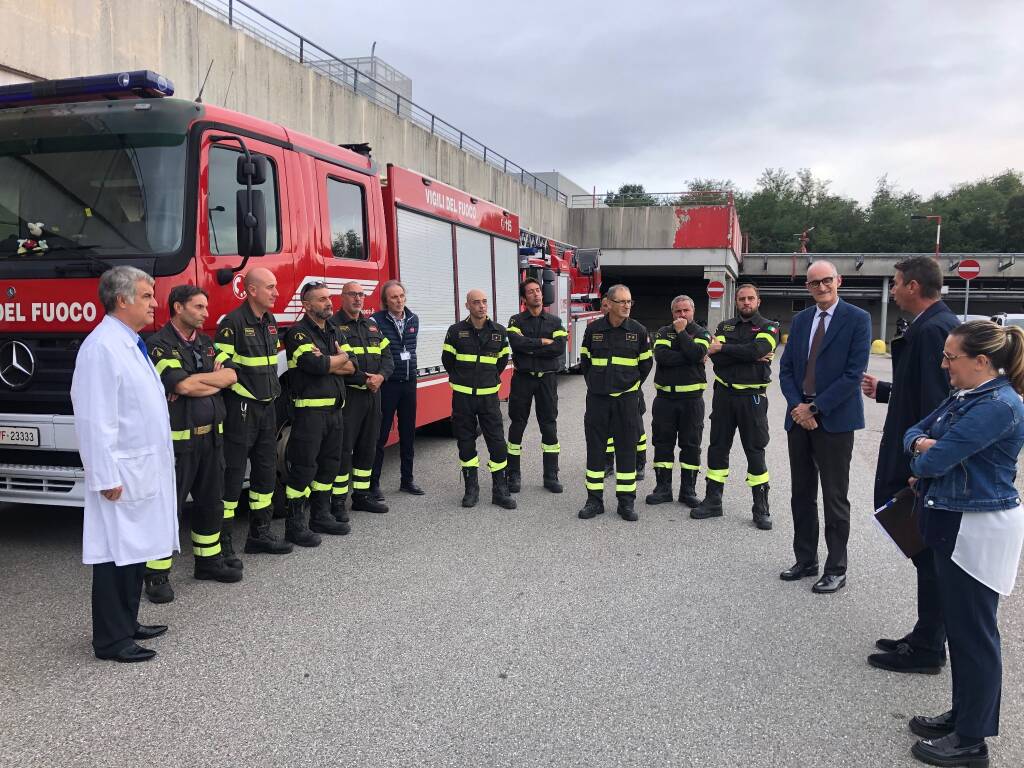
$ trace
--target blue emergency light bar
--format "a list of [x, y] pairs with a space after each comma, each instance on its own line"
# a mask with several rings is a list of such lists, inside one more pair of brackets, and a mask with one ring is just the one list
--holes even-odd
[[0, 86], [0, 108], [6, 108], [71, 102], [136, 98], [156, 98], [174, 95], [173, 82], [160, 74], [147, 70], [140, 70], [102, 75], [43, 81], [5, 86]]

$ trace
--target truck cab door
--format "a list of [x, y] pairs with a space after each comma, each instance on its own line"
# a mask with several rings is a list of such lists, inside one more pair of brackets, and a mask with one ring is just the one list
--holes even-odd
[[256, 187], [264, 193], [266, 226], [266, 255], [250, 258], [245, 269], [236, 273], [229, 285], [220, 285], [216, 279], [217, 269], [238, 267], [242, 261], [236, 240], [236, 192], [246, 186], [237, 182], [236, 167], [241, 150], [237, 142], [209, 140], [211, 135], [224, 136], [231, 132], [219, 130], [206, 132], [203, 136], [200, 159], [200, 181], [197, 235], [198, 284], [209, 293], [210, 330], [214, 329], [222, 316], [237, 307], [244, 298], [243, 277], [248, 270], [257, 267], [267, 267], [277, 276], [279, 297], [273, 311], [278, 321], [293, 322], [295, 314], [286, 312], [294, 291], [295, 227], [288, 214], [291, 210], [288, 191], [285, 150], [280, 147], [251, 138], [243, 138], [250, 152], [265, 157], [268, 165], [266, 182]]

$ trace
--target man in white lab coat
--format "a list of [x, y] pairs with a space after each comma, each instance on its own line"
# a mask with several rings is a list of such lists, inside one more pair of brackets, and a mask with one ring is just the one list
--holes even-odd
[[179, 549], [173, 450], [164, 389], [138, 332], [153, 322], [156, 305], [153, 277], [132, 266], [117, 266], [100, 277], [99, 296], [107, 315], [84, 341], [77, 357], [71, 390], [77, 436], [86, 478], [83, 542], [83, 563], [93, 565], [92, 606], [94, 653], [99, 658], [126, 662], [147, 661], [156, 653], [135, 643], [162, 635], [168, 627], [139, 625], [138, 613], [146, 561], [167, 557]]

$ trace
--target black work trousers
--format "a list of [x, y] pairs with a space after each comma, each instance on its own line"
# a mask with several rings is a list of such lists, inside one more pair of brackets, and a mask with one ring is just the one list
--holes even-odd
[[708, 480], [724, 483], [729, 473], [729, 458], [735, 432], [739, 432], [741, 443], [747, 459], [747, 484], [752, 487], [769, 482], [769, 478], [765, 455], [765, 449], [769, 442], [769, 434], [767, 414], [768, 408], [767, 396], [762, 392], [754, 393], [732, 390], [716, 385], [714, 390], [710, 420], [710, 438], [707, 475]]
[[700, 471], [700, 454], [705, 410], [703, 398], [699, 392], [697, 396], [678, 397], [656, 396], [652, 408], [652, 435], [654, 446], [654, 468], [673, 469], [676, 445], [678, 442], [680, 466], [684, 470]]
[[508, 434], [509, 453], [516, 456], [521, 455], [521, 444], [531, 409], [532, 402], [536, 401], [537, 420], [541, 435], [543, 453], [560, 453], [557, 432], [558, 401], [557, 382], [557, 373], [549, 372], [540, 375], [516, 370], [512, 376], [508, 407], [510, 423]]
[[380, 390], [381, 415], [380, 428], [371, 478], [371, 487], [378, 488], [383, 462], [384, 449], [397, 416], [400, 447], [401, 482], [411, 482], [414, 478], [413, 470], [414, 462], [414, 444], [416, 424], [417, 392], [416, 381], [401, 381], [393, 382], [389, 380], [384, 382]]
[[96, 655], [104, 658], [113, 656], [134, 642], [133, 637], [138, 627], [138, 614], [145, 573], [145, 562], [120, 566], [112, 562], [93, 564], [93, 573], [91, 599], [93, 634], [92, 644]]
[[362, 389], [348, 388], [344, 410], [344, 430], [339, 468], [334, 487], [336, 497], [345, 494], [346, 486], [350, 486], [353, 494], [365, 494], [369, 491], [380, 430], [381, 416], [381, 400], [380, 393]]
[[956, 733], [962, 736], [981, 738], [998, 735], [1002, 679], [1001, 644], [997, 618], [999, 594], [977, 580], [944, 554], [935, 552], [935, 561], [940, 597], [945, 614], [949, 645], [949, 657], [952, 681], [952, 709], [955, 715]]
[[930, 547], [923, 550], [913, 557], [912, 561], [916, 569], [917, 581], [917, 606], [918, 618], [912, 631], [910, 640], [911, 646], [939, 654], [943, 653], [946, 640], [946, 627], [936, 565], [936, 560], [942, 556]]
[[289, 468], [286, 492], [287, 499], [306, 498], [313, 492], [331, 492], [339, 473], [338, 469], [341, 457], [343, 434], [343, 412], [341, 407], [324, 408], [295, 407], [293, 411], [292, 422], [286, 452], [286, 458]]
[[824, 514], [824, 535], [827, 551], [824, 575], [837, 575], [847, 573], [847, 545], [850, 531], [849, 472], [855, 435], [852, 431], [833, 433], [827, 432], [821, 427], [808, 431], [794, 423], [788, 433], [788, 450], [792, 485], [791, 506], [794, 524], [794, 538], [793, 545], [796, 562], [803, 565], [810, 565], [818, 562], [819, 523], [817, 505], [819, 478], [821, 484]]
[[637, 392], [629, 392], [616, 397], [587, 393], [584, 426], [587, 449], [586, 472], [586, 486], [589, 494], [603, 495], [606, 449], [609, 438], [614, 440], [615, 458], [616, 496], [622, 498], [636, 498], [636, 484], [637, 441], [643, 429]]
[[[175, 454], [175, 468], [178, 515], [183, 515], [187, 498], [191, 495], [192, 501], [190, 516], [190, 524], [193, 553], [197, 558], [214, 556], [221, 553], [220, 538], [224, 515], [224, 486], [225, 466], [222, 445], [213, 427], [211, 431], [201, 435], [190, 434], [188, 451]], [[172, 565], [172, 557], [146, 562], [146, 573], [155, 573], [169, 570]]]
[[224, 519], [234, 518], [241, 493], [247, 459], [249, 462], [249, 492], [250, 528], [270, 523], [276, 476], [277, 421], [274, 402], [261, 402], [248, 399], [226, 390], [224, 396], [226, 411], [224, 430], [224, 450], [225, 468], [224, 491]]
[[453, 391], [452, 398], [452, 425], [453, 433], [457, 441], [460, 461], [463, 468], [479, 467], [479, 459], [476, 448], [477, 426], [478, 422], [488, 449], [489, 458], [488, 469], [492, 472], [503, 470], [507, 467], [507, 449], [498, 395], [470, 395]]

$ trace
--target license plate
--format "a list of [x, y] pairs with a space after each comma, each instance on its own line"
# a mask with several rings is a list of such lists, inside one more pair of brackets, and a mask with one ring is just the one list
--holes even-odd
[[40, 432], [38, 428], [32, 427], [24, 427], [0, 425], [0, 445], [39, 446], [40, 440]]

